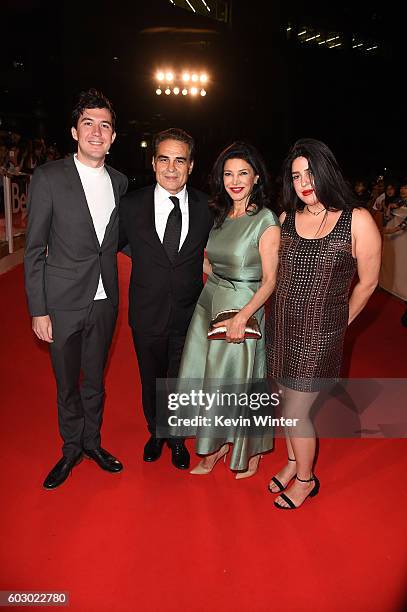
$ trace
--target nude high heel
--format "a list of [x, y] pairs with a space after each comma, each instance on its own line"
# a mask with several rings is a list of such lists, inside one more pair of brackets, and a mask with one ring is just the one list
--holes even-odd
[[226, 462], [226, 456], [229, 451], [229, 445], [225, 444], [216, 452], [218, 453], [213, 454], [214, 459], [212, 463], [209, 467], [204, 466], [204, 460], [201, 460], [190, 472], [190, 474], [197, 475], [209, 474], [213, 469], [218, 461], [223, 458], [224, 462]]
[[250, 477], [256, 474], [257, 473], [260, 460], [263, 456], [264, 455], [259, 454], [250, 458], [247, 470], [240, 472], [239, 472], [235, 475], [235, 479], [242, 479]]

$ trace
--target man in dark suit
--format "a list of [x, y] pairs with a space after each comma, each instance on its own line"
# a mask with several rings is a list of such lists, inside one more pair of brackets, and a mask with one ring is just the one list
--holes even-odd
[[44, 481], [45, 489], [53, 489], [64, 482], [74, 466], [81, 460], [83, 453], [106, 471], [117, 472], [124, 466], [101, 446], [100, 430], [102, 422], [104, 395], [104, 370], [117, 316], [118, 298], [117, 256], [118, 232], [118, 206], [120, 198], [127, 191], [127, 177], [103, 163], [115, 136], [115, 115], [110, 101], [93, 88], [81, 94], [72, 114], [72, 136], [77, 142], [77, 153], [72, 157], [48, 163], [36, 169], [30, 185], [28, 205], [28, 224], [25, 253], [25, 283], [33, 330], [39, 339], [49, 343], [52, 363], [56, 379], [59, 428], [63, 443], [63, 455]]
[[[181, 129], [173, 128], [155, 135], [153, 146], [153, 167], [156, 177], [157, 184], [128, 194], [122, 200], [120, 206], [120, 248], [128, 244], [131, 250], [132, 268], [129, 291], [129, 323], [131, 327], [141, 377], [143, 408], [150, 436], [144, 448], [144, 460], [148, 462], [157, 460], [161, 455], [164, 439], [156, 437], [156, 379], [177, 377], [187, 330], [198, 298], [203, 286], [203, 255], [213, 220], [208, 208], [208, 196], [186, 185], [194, 164], [194, 142], [191, 136]], [[189, 454], [182, 439], [170, 438], [166, 441], [172, 452], [172, 462], [178, 469], [187, 469], [189, 465]]]

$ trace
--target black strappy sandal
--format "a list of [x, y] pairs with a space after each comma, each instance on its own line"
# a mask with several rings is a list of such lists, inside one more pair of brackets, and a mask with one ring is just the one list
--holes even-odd
[[[270, 482], [268, 486], [268, 491], [273, 494], [277, 494], [285, 490], [287, 487], [289, 483], [296, 475], [294, 475], [287, 483], [285, 486], [278, 480], [276, 476], [271, 477], [271, 481], [279, 487], [279, 491], [273, 491], [270, 487]], [[296, 460], [297, 459], [292, 459], [288, 457], [288, 461], [295, 462]]]
[[[314, 474], [310, 479], [306, 480], [301, 479], [296, 476], [296, 479], [302, 482], [310, 482], [314, 481], [315, 483], [314, 487], [312, 490], [304, 500], [304, 501], [309, 497], [315, 497], [318, 493], [320, 489], [320, 483], [317, 477]], [[288, 505], [288, 507], [281, 505], [274, 500], [274, 505], [279, 509], [287, 510], [296, 509], [301, 506], [296, 506], [290, 498], [282, 492], [281, 497]]]

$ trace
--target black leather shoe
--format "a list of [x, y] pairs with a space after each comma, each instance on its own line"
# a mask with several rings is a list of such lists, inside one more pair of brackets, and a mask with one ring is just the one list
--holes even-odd
[[188, 469], [190, 465], [190, 456], [188, 451], [185, 446], [184, 441], [168, 441], [168, 445], [171, 450], [172, 456], [172, 462], [175, 467], [179, 469]]
[[99, 448], [90, 450], [84, 449], [84, 455], [85, 457], [95, 461], [103, 470], [113, 473], [120, 472], [123, 468], [122, 463], [104, 449], [100, 447]]
[[165, 440], [161, 438], [156, 438], [152, 435], [144, 447], [143, 460], [147, 462], [153, 462], [157, 460], [161, 456], [162, 450], [163, 445]]
[[48, 490], [52, 490], [59, 486], [67, 479], [73, 468], [76, 465], [82, 460], [82, 453], [81, 453], [75, 457], [67, 457], [63, 456], [49, 473], [44, 482], [43, 487]]

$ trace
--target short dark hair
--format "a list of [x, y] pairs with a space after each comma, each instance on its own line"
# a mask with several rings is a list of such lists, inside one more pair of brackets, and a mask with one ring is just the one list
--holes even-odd
[[80, 92], [76, 103], [72, 111], [71, 122], [72, 120], [72, 126], [76, 128], [79, 120], [85, 109], [92, 109], [97, 108], [102, 109], [106, 109], [111, 113], [112, 126], [113, 132], [115, 129], [116, 115], [110, 100], [102, 93], [94, 88], [88, 89], [90, 90]]
[[170, 128], [154, 135], [153, 140], [153, 156], [156, 156], [159, 144], [164, 141], [170, 139], [186, 143], [189, 148], [189, 158], [191, 162], [194, 158], [195, 150], [195, 143], [193, 137], [181, 128]]
[[[235, 141], [221, 152], [218, 156], [213, 166], [210, 176], [211, 199], [209, 204], [215, 215], [215, 227], [220, 227], [223, 223], [233, 206], [233, 203], [224, 186], [224, 167], [227, 160], [234, 159], [241, 159], [247, 162], [252, 168], [255, 174], [259, 176], [258, 182], [253, 185], [253, 189], [246, 207], [246, 214], [256, 214], [263, 208], [273, 209], [271, 202], [271, 191], [270, 182], [266, 166], [264, 160], [258, 150], [250, 143], [243, 141]], [[255, 210], [249, 205], [256, 205]]]
[[360, 206], [351, 187], [344, 177], [340, 167], [333, 153], [326, 144], [318, 140], [310, 138], [303, 138], [296, 141], [290, 150], [283, 164], [283, 201], [285, 210], [302, 210], [306, 206], [298, 197], [293, 186], [292, 171], [292, 162], [299, 157], [307, 158], [309, 170], [313, 175], [315, 193], [319, 201], [327, 210], [351, 210], [356, 207]]

